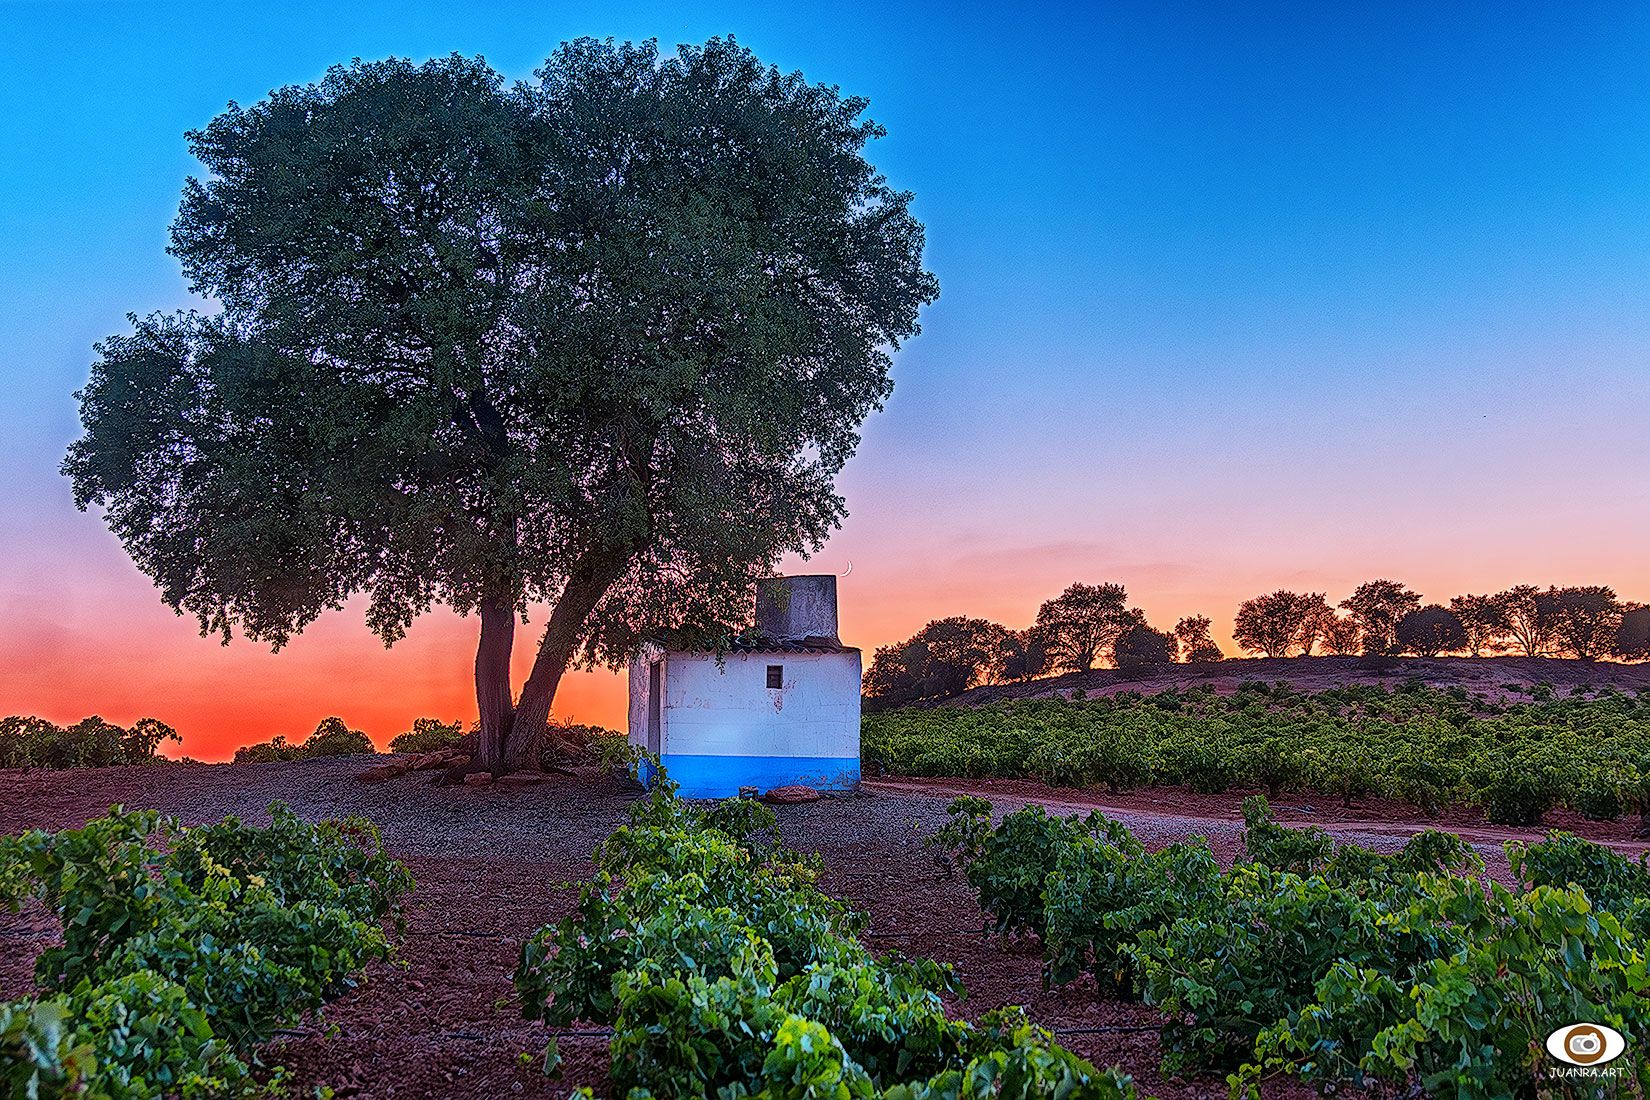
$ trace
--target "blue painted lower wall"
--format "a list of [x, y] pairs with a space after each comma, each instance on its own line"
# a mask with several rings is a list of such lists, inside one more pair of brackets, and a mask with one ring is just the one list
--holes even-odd
[[680, 795], [691, 798], [735, 798], [742, 786], [756, 787], [760, 793], [779, 786], [803, 785], [822, 790], [851, 790], [857, 788], [860, 778], [860, 758], [760, 757], [709, 755], [666, 754], [660, 759], [669, 777], [680, 786]]

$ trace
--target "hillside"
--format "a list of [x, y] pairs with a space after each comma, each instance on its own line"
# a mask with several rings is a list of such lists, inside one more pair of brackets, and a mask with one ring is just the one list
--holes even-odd
[[1610, 688], [1626, 692], [1650, 691], [1650, 663], [1587, 662], [1570, 659], [1517, 657], [1459, 658], [1373, 658], [1346, 656], [1279, 658], [1240, 658], [1208, 663], [1170, 665], [1157, 672], [1127, 676], [1115, 669], [1102, 669], [1016, 683], [985, 686], [928, 705], [968, 706], [1006, 700], [1069, 696], [1078, 690], [1089, 696], [1128, 691], [1147, 693], [1205, 687], [1220, 693], [1234, 692], [1243, 681], [1285, 682], [1298, 691], [1313, 692], [1353, 684], [1397, 686], [1415, 678], [1437, 688], [1462, 687], [1476, 695], [1503, 700], [1526, 697], [1530, 689], [1545, 682], [1562, 696], [1579, 687]]

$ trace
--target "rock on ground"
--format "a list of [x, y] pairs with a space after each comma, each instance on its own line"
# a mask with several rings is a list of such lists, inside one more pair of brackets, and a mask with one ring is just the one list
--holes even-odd
[[763, 796], [763, 800], [772, 804], [790, 805], [818, 801], [821, 796], [818, 790], [804, 785], [786, 785], [770, 789]]

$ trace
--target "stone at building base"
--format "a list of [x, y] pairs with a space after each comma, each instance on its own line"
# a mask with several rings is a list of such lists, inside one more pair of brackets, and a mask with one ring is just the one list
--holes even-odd
[[764, 794], [763, 800], [771, 804], [786, 805], [818, 801], [821, 796], [819, 791], [811, 787], [799, 785], [788, 785], [771, 789]]

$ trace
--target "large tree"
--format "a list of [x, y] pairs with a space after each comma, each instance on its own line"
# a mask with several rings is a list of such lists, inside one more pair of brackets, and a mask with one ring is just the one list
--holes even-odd
[[1204, 663], [1223, 659], [1223, 654], [1211, 636], [1211, 621], [1209, 617], [1200, 615], [1182, 617], [1176, 624], [1174, 634], [1176, 640], [1179, 660], [1189, 663]]
[[1096, 585], [1073, 583], [1059, 596], [1043, 603], [1038, 611], [1034, 628], [1043, 639], [1051, 666], [1062, 671], [1088, 671], [1111, 649], [1119, 635], [1130, 626], [1144, 623], [1144, 613], [1127, 607], [1127, 594], [1123, 585], [1110, 583]]
[[1422, 607], [1405, 615], [1396, 625], [1395, 640], [1397, 648], [1424, 657], [1435, 657], [1442, 653], [1463, 649], [1468, 645], [1467, 633], [1461, 621], [1453, 610], [1434, 604]]
[[1608, 586], [1577, 586], [1548, 589], [1554, 612], [1553, 623], [1554, 639], [1561, 650], [1571, 656], [1583, 660], [1594, 660], [1610, 654], [1615, 647], [1617, 632], [1622, 619], [1622, 608], [1615, 592]]
[[1113, 658], [1115, 667], [1127, 676], [1141, 674], [1171, 663], [1175, 658], [1177, 643], [1173, 634], [1156, 630], [1143, 621], [1127, 627], [1118, 637], [1114, 645]]
[[1363, 583], [1340, 605], [1358, 625], [1365, 651], [1372, 653], [1390, 653], [1397, 647], [1396, 626], [1405, 615], [1420, 608], [1420, 597], [1401, 583], [1384, 578]]
[[1044, 675], [1049, 669], [1049, 656], [1042, 634], [1033, 627], [1025, 630], [1007, 632], [1001, 678], [1008, 681], [1020, 681]]
[[1557, 608], [1552, 589], [1543, 591], [1532, 585], [1519, 585], [1497, 594], [1493, 598], [1501, 605], [1507, 633], [1526, 656], [1535, 657], [1545, 655], [1553, 645]]
[[956, 695], [977, 685], [1002, 679], [1015, 644], [1012, 634], [1001, 626], [984, 619], [956, 616], [931, 622], [907, 640], [876, 649], [862, 687], [872, 710], [902, 705], [922, 699]]
[[1234, 639], [1242, 649], [1275, 658], [1288, 656], [1293, 648], [1302, 644], [1309, 628], [1313, 630], [1311, 639], [1317, 638], [1315, 619], [1320, 606], [1326, 606], [1321, 593], [1301, 593], [1279, 590], [1246, 600], [1239, 606], [1234, 619]]
[[1507, 607], [1504, 594], [1484, 595], [1468, 594], [1451, 598], [1450, 608], [1462, 625], [1465, 638], [1465, 647], [1472, 658], [1480, 657], [1486, 650], [1497, 648], [1509, 634]]
[[1636, 604], [1629, 604], [1624, 606], [1613, 649], [1616, 655], [1628, 660], [1641, 660], [1650, 659], [1650, 607]]
[[1302, 656], [1312, 657], [1316, 645], [1321, 640], [1327, 644], [1329, 635], [1335, 628], [1337, 617], [1335, 610], [1329, 605], [1324, 593], [1307, 593], [1302, 597], [1301, 620], [1298, 638]]
[[[475, 677], [481, 730], [478, 764], [497, 771], [534, 762], [559, 680], [572, 661], [619, 663], [644, 634], [723, 636], [746, 620], [753, 585], [784, 553], [816, 550], [845, 513], [833, 477], [857, 447], [859, 425], [890, 393], [890, 351], [911, 335], [938, 285], [922, 265], [923, 227], [863, 153], [882, 130], [863, 116], [866, 102], [769, 67], [729, 39], [660, 56], [655, 47], [580, 39], [559, 48], [531, 82], [510, 85], [479, 59], [353, 63], [245, 109], [233, 105], [188, 141], [210, 175], [187, 182], [170, 249], [216, 314], [151, 317], [104, 343], [81, 399], [85, 433], [64, 462], [80, 506], [102, 505], [109, 524], [172, 607], [228, 640], [233, 628], [278, 647], [328, 609], [363, 593], [370, 627], [390, 644], [438, 601], [480, 618]], [[525, 684], [515, 694], [508, 670], [517, 626], [533, 603], [552, 605]]]
[[1334, 616], [1321, 625], [1320, 634], [1321, 640], [1327, 652], [1336, 655], [1350, 655], [1358, 652], [1361, 640], [1360, 628], [1355, 620], [1346, 616]]

